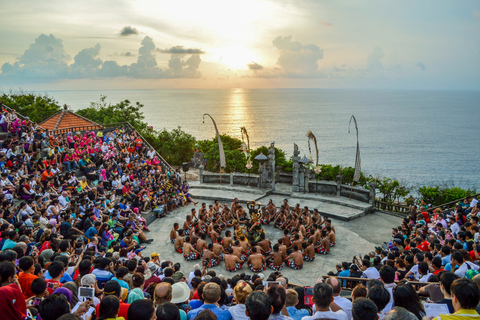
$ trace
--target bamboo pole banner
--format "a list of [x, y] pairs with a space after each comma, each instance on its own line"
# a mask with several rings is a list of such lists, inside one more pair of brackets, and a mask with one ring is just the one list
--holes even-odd
[[319, 155], [318, 147], [317, 144], [317, 140], [315, 136], [312, 131], [308, 131], [307, 134], [308, 141], [308, 145], [310, 156], [311, 154], [311, 150], [310, 141], [311, 139], [314, 143], [316, 154], [316, 161], [315, 166], [318, 167]]
[[356, 119], [353, 114], [350, 119], [349, 126], [349, 131], [348, 131], [350, 134], [350, 126], [353, 119], [356, 131], [357, 142], [356, 155], [355, 164], [355, 168], [353, 180], [354, 182], [358, 182], [360, 180], [361, 170], [361, 161], [360, 154], [359, 141], [358, 128]]
[[203, 116], [203, 123], [205, 123], [205, 117], [206, 115], [211, 118], [212, 122], [213, 122], [216, 133], [219, 148], [220, 168], [225, 168], [226, 166], [224, 149], [220, 134], [219, 133], [216, 123], [212, 117], [207, 113], [206, 112]]

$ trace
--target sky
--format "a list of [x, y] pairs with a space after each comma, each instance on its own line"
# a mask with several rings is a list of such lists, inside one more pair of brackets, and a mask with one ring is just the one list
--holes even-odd
[[189, 88], [342, 88], [465, 90], [480, 90], [480, 1], [410, 0], [397, 1], [375, 0], [243, 0], [239, 1], [219, 0], [121, 0], [47, 1], [0, 1], [0, 89], [57, 90]]

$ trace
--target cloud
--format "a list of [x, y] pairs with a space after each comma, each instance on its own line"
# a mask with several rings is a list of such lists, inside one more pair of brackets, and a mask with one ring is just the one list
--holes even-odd
[[479, 18], [480, 18], [480, 10], [473, 10], [473, 13], [474, 17]]
[[368, 55], [367, 60], [367, 68], [365, 71], [370, 74], [375, 76], [379, 76], [384, 75], [384, 67], [381, 61], [384, 57], [385, 56], [382, 49], [378, 47], [374, 47], [372, 52]]
[[263, 69], [263, 66], [255, 62], [250, 62], [252, 63], [248, 64], [247, 65], [250, 70], [259, 70]]
[[124, 26], [120, 32], [120, 36], [138, 35], [139, 33], [139, 31], [137, 29], [130, 26]]
[[98, 43], [93, 47], [84, 49], [79, 52], [74, 58], [74, 63], [70, 67], [71, 77], [76, 78], [82, 78], [95, 76], [97, 73], [99, 68], [102, 64], [102, 60], [98, 57], [100, 53], [101, 47]]
[[427, 70], [426, 69], [425, 64], [423, 62], [419, 62], [415, 65], [418, 67], [423, 71]]
[[324, 50], [319, 48], [316, 44], [310, 44], [304, 45], [297, 41], [292, 41], [292, 36], [283, 37], [279, 36], [273, 40], [273, 44], [279, 51], [279, 55], [277, 63], [283, 70], [283, 76], [291, 78], [308, 78], [325, 77], [318, 69], [318, 60], [322, 59]]
[[69, 71], [69, 67], [67, 63], [71, 57], [65, 52], [62, 41], [51, 34], [49, 36], [42, 34], [35, 41], [14, 64], [6, 63], [2, 66], [2, 77], [22, 77], [28, 79], [48, 79], [60, 77], [68, 77]]
[[[147, 79], [174, 78], [198, 78], [202, 76], [199, 70], [201, 60], [199, 54], [182, 54], [172, 54], [166, 68], [159, 67], [155, 55], [157, 50], [152, 38], [146, 36], [141, 43], [136, 62], [129, 65], [120, 65], [114, 60], [103, 61], [100, 57], [101, 47], [98, 43], [92, 47], [80, 50], [74, 57], [74, 62], [69, 65], [70, 56], [65, 52], [62, 41], [52, 35], [47, 36], [42, 34], [35, 41], [14, 64], [5, 63], [1, 69], [0, 79], [8, 80], [13, 79], [35, 79], [50, 80], [107, 77], [123, 77]], [[130, 52], [126, 52], [125, 56], [135, 56]]]
[[182, 46], [175, 46], [168, 49], [158, 49], [158, 51], [162, 53], [175, 54], [204, 54], [205, 52], [200, 49], [196, 48], [185, 48]]

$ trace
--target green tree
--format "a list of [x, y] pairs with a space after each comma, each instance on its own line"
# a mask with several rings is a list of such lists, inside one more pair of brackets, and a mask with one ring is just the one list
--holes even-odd
[[133, 103], [126, 99], [115, 104], [107, 103], [106, 100], [107, 97], [102, 95], [98, 102], [92, 102], [88, 108], [81, 109], [76, 111], [76, 113], [100, 124], [107, 124], [124, 122], [128, 122], [137, 130], [142, 130], [147, 127], [147, 123], [143, 121], [145, 118], [141, 109], [145, 106], [139, 102]]
[[165, 160], [171, 164], [181, 165], [184, 162], [189, 162], [192, 156], [196, 141], [192, 135], [181, 130], [180, 126], [170, 132], [165, 129], [161, 131], [152, 131], [144, 130], [142, 133], [143, 137], [160, 153]]
[[[242, 144], [241, 140], [225, 135], [221, 135], [222, 142], [224, 148], [226, 164], [225, 171], [228, 172], [245, 172], [246, 158], [242, 151]], [[206, 170], [214, 172], [219, 172], [220, 168], [220, 159], [219, 155], [218, 142], [216, 136], [210, 140], [206, 140], [198, 141], [197, 146], [200, 151], [204, 153], [204, 156], [207, 162]]]
[[2, 93], [0, 99], [6, 106], [15, 110], [23, 116], [28, 116], [31, 121], [39, 123], [62, 110], [62, 107], [52, 98], [46, 94], [42, 95], [34, 93], [27, 93], [22, 91], [16, 92]]

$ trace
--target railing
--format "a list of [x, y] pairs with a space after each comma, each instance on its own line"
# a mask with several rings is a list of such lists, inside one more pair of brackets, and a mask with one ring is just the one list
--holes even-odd
[[[462, 202], [468, 197], [465, 197], [454, 201], [453, 201], [437, 206], [427, 209], [432, 211], [438, 208], [445, 209], [450, 209], [454, 208], [457, 203]], [[480, 196], [480, 193], [475, 194], [470, 196], [469, 197], [478, 198], [476, 197]]]
[[[4, 104], [1, 104], [0, 107], [4, 109], [5, 110], [9, 111], [11, 114], [14, 110], [16, 113], [17, 117], [23, 120], [26, 120], [31, 121], [31, 120], [24, 116], [16, 110], [9, 107]], [[38, 125], [37, 125], [39, 128], [44, 129], [44, 128]]]
[[65, 128], [53, 130], [48, 131], [53, 135], [55, 135], [64, 134], [70, 132], [80, 132], [89, 131], [100, 130], [104, 128], [104, 126], [98, 125], [92, 125], [88, 126], [81, 126]]
[[[340, 280], [346, 280], [341, 282], [345, 284], [344, 286], [342, 283], [342, 288], [350, 290], [354, 288], [355, 288], [355, 286], [359, 284], [363, 284], [366, 286], [369, 281], [374, 280], [372, 279], [363, 278], [345, 277], [335, 277]], [[412, 281], [408, 281], [408, 283], [412, 285], [415, 289], [417, 291], [422, 287], [432, 283], [438, 284], [438, 282], [424, 282]], [[331, 277], [332, 276], [327, 275], [323, 275], [322, 277], [323, 279], [327, 279]], [[401, 281], [395, 281], [396, 284], [404, 282], [403, 280]]]
[[394, 212], [405, 213], [405, 214], [410, 213], [411, 210], [410, 209], [408, 206], [392, 203], [385, 202], [377, 200], [375, 200], [375, 205], [374, 203], [375, 208], [382, 210], [390, 211]]
[[122, 122], [120, 123], [114, 123], [102, 125], [93, 125], [89, 126], [73, 127], [54, 130], [50, 131], [52, 135], [56, 135], [71, 132], [79, 132], [101, 130], [108, 128], [127, 127], [133, 131], [136, 131], [137, 133], [142, 139], [145, 145], [149, 148], [154, 150], [156, 155], [162, 164], [169, 170], [173, 170], [173, 168], [148, 142], [129, 122]]

